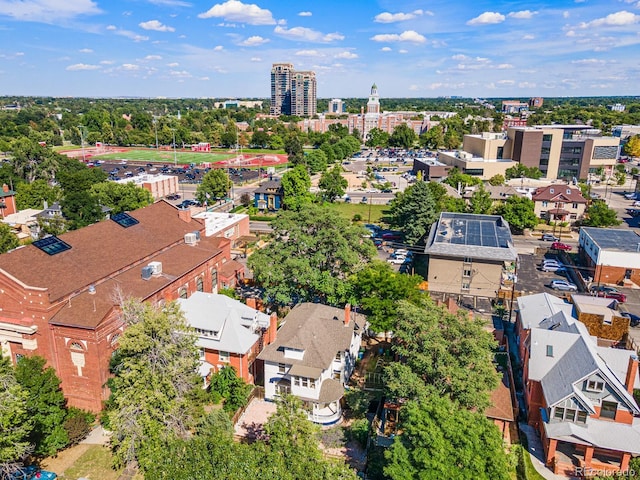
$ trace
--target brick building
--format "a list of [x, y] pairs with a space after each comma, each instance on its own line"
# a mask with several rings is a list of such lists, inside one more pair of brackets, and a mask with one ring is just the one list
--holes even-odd
[[[120, 299], [130, 297], [160, 303], [188, 297], [195, 291], [216, 292], [223, 278], [218, 273], [231, 263], [229, 239], [204, 236], [204, 221], [191, 218], [189, 209], [179, 210], [163, 200], [146, 207], [57, 237], [49, 237], [0, 256], [0, 343], [3, 355], [9, 356], [13, 362], [25, 355], [40, 355], [55, 369], [62, 382], [62, 389], [70, 405], [98, 412], [109, 394], [106, 382], [109, 376], [109, 361], [118, 343], [118, 338], [125, 326], [119, 315]], [[232, 275], [226, 282], [235, 282]]]
[[586, 210], [588, 201], [582, 195], [580, 190], [576, 188], [572, 188], [567, 185], [561, 185], [557, 184], [539, 188], [532, 194], [532, 199], [534, 203], [534, 212], [539, 218], [554, 221], [567, 221], [573, 224], [577, 221], [582, 219]]
[[606, 284], [630, 286], [640, 285], [640, 236], [633, 229], [622, 229], [587, 227], [581, 227], [578, 242], [580, 258], [593, 281], [599, 285]]
[[159, 174], [141, 174], [139, 175], [117, 180], [117, 183], [134, 183], [138, 186], [150, 192], [155, 201], [169, 195], [174, 194], [179, 192], [178, 176]]

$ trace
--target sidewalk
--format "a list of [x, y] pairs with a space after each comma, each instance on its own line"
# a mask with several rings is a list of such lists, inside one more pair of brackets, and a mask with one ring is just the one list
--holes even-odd
[[80, 444], [99, 445], [107, 445], [109, 441], [110, 437], [110, 433], [106, 432], [101, 425], [96, 426], [98, 427], [93, 428], [85, 439], [80, 442]]
[[555, 474], [549, 469], [544, 466], [544, 450], [539, 438], [533, 427], [525, 423], [519, 423], [520, 431], [527, 437], [528, 449], [529, 455], [530, 453], [532, 463], [536, 471], [547, 480], [562, 480], [573, 479], [577, 477], [567, 477]]

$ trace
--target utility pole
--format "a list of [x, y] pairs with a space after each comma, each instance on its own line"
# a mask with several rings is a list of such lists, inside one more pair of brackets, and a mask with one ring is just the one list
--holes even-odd
[[82, 153], [83, 163], [86, 163], [85, 151], [84, 146], [84, 137], [83, 133], [84, 129], [84, 126], [78, 126], [77, 128], [79, 129], [81, 138], [81, 145]]
[[155, 116], [153, 118], [153, 123], [155, 132], [156, 150], [157, 151], [159, 147], [158, 141], [157, 124], [157, 120]]
[[172, 129], [173, 137], [173, 142], [174, 160], [174, 166], [177, 166], [177, 161], [176, 144], [175, 133], [175, 129]]

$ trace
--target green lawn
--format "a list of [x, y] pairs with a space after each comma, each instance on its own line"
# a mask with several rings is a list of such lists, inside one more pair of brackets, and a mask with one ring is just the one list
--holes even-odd
[[355, 214], [360, 214], [363, 223], [379, 223], [383, 222], [383, 218], [390, 207], [386, 205], [351, 203], [337, 202], [332, 204], [327, 204], [328, 208], [333, 209], [346, 219], [352, 220]]
[[117, 471], [112, 468], [112, 456], [110, 450], [106, 447], [98, 445], [94, 445], [89, 447], [85, 453], [70, 467], [58, 478], [61, 480], [75, 480], [81, 477], [90, 479], [111, 480], [116, 480], [119, 478], [121, 471]]
[[[122, 160], [139, 161], [152, 163], [156, 162], [169, 164], [174, 162], [174, 151], [149, 149], [150, 150], [131, 150], [123, 152], [119, 152], [97, 155], [92, 158], [97, 158], [101, 160]], [[188, 164], [192, 163], [199, 164], [205, 162], [218, 162], [229, 158], [233, 158], [235, 154], [188, 152], [175, 151], [175, 157], [178, 164]]]

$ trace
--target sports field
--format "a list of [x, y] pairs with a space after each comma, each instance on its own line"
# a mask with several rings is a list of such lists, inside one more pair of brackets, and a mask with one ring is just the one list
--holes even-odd
[[[108, 153], [100, 154], [93, 154], [91, 158], [97, 158], [101, 160], [126, 160], [135, 162], [156, 163], [174, 163], [174, 151], [152, 150], [124, 150], [112, 151]], [[193, 152], [175, 151], [175, 158], [179, 164], [200, 164], [204, 162], [209, 162], [213, 163], [236, 157], [236, 154], [209, 153]]]

